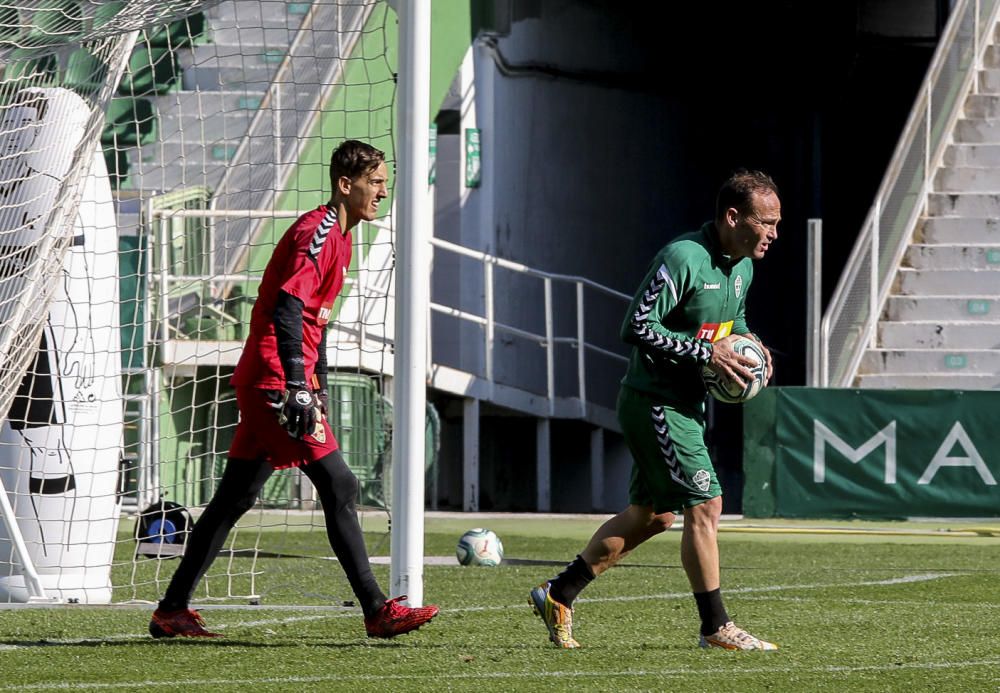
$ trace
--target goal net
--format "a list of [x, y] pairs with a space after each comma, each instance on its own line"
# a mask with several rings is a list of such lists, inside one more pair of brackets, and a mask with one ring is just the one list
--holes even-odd
[[[0, 604], [41, 599], [90, 603], [156, 600], [172, 574], [190, 528], [221, 476], [238, 414], [229, 379], [241, 352], [262, 271], [279, 237], [298, 215], [329, 200], [329, 153], [346, 138], [362, 139], [385, 151], [393, 169], [395, 17], [384, 1], [364, 0], [276, 1], [272, 0], [178, 1], [23, 0], [0, 8], [0, 409]], [[372, 555], [388, 552], [390, 377], [392, 236], [390, 215], [355, 230], [352, 266], [328, 330], [332, 427], [361, 486], [362, 523]], [[275, 473], [199, 587], [194, 599], [315, 603], [351, 597], [339, 568], [317, 564], [331, 555], [315, 494], [304, 475], [289, 469]], [[300, 563], [322, 578], [316, 585], [288, 578]]]

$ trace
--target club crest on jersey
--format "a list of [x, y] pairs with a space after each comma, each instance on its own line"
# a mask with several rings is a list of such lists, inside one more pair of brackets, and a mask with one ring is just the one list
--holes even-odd
[[728, 321], [723, 323], [704, 323], [699, 329], [696, 335], [696, 339], [704, 339], [713, 342], [717, 341], [731, 334], [733, 325], [733, 321]]
[[741, 275], [737, 275], [735, 279], [734, 286], [734, 292], [736, 297], [739, 298], [741, 294], [742, 290], [743, 282]]
[[314, 430], [312, 436], [318, 443], [325, 444], [326, 440], [325, 429], [321, 420], [316, 425]]
[[696, 472], [692, 478], [692, 481], [697, 488], [703, 492], [708, 490], [710, 486], [711, 480], [709, 473], [704, 469], [701, 469]]

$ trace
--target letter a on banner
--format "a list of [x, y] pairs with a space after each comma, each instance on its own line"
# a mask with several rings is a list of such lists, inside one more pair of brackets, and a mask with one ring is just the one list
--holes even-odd
[[[956, 422], [935, 454], [932, 460], [918, 481], [918, 484], [930, 484], [939, 469], [946, 466], [953, 467], [974, 467], [979, 474], [984, 484], [990, 486], [997, 485], [996, 481], [961, 424]], [[958, 442], [966, 452], [967, 457], [952, 457], [947, 455]]]

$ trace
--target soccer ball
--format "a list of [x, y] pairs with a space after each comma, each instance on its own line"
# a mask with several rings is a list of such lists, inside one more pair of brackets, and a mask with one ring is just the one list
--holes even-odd
[[702, 368], [702, 377], [710, 395], [721, 402], [730, 403], [740, 403], [748, 401], [758, 394], [766, 384], [767, 371], [766, 358], [762, 349], [758, 343], [751, 339], [745, 337], [735, 340], [732, 346], [736, 352], [757, 362], [756, 366], [750, 368], [753, 378], [745, 387], [722, 377], [707, 366]]
[[460, 564], [464, 566], [496, 566], [501, 563], [504, 553], [502, 543], [496, 534], [492, 530], [481, 528], [474, 528], [464, 533], [459, 540], [456, 549], [456, 556]]

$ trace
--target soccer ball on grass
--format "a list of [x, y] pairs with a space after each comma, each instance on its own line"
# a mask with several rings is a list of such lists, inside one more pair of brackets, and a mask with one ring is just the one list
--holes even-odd
[[460, 564], [464, 566], [496, 566], [500, 564], [503, 558], [503, 546], [498, 536], [492, 530], [481, 528], [474, 528], [464, 533], [459, 540], [456, 549], [456, 556]]

